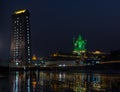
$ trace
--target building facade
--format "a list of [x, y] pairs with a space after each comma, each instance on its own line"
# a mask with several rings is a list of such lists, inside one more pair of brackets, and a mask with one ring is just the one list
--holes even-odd
[[11, 39], [11, 49], [10, 47], [11, 54], [11, 58], [10, 67], [29, 66], [31, 61], [31, 41], [30, 36], [31, 38], [30, 33], [30, 26], [29, 15], [29, 11], [27, 10], [18, 10], [17, 12], [16, 10], [12, 16], [12, 24]]

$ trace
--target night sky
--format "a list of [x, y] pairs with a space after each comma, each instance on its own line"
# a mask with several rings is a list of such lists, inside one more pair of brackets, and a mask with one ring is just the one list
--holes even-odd
[[7, 59], [9, 59], [10, 55], [10, 42], [11, 22], [11, 16], [15, 10], [22, 9], [28, 9], [30, 13], [30, 19], [32, 39], [32, 53], [37, 55], [40, 56], [46, 56], [54, 52], [58, 51], [67, 52], [71, 52], [73, 47], [72, 38], [77, 37], [80, 33], [83, 37], [83, 38], [87, 40], [87, 50], [91, 50], [89, 51], [96, 50], [108, 51], [113, 50], [120, 49], [120, 0], [0, 0], [0, 58]]

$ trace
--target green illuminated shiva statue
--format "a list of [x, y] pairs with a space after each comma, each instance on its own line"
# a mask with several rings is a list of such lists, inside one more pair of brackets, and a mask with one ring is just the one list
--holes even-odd
[[73, 52], [79, 53], [77, 52], [81, 53], [86, 51], [86, 48], [85, 47], [87, 42], [85, 42], [87, 41], [83, 39], [81, 35], [79, 35], [77, 39], [73, 38], [74, 49]]

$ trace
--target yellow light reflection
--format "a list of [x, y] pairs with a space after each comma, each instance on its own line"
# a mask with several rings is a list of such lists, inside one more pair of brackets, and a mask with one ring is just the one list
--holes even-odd
[[35, 82], [37, 81], [33, 81], [32, 83], [34, 89], [35, 88], [37, 83]]

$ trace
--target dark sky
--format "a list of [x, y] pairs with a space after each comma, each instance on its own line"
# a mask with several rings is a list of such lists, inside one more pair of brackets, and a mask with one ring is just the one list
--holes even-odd
[[11, 16], [15, 10], [22, 9], [28, 9], [30, 13], [31, 32], [32, 34], [32, 53], [37, 55], [40, 56], [44, 56], [48, 55], [53, 52], [57, 51], [61, 51], [68, 52], [72, 51], [73, 46], [72, 41], [73, 36], [77, 37], [80, 33], [87, 41], [87, 49], [90, 50], [97, 50], [108, 51], [118, 49], [120, 49], [120, 1], [118, 0], [0, 0], [0, 58], [9, 58], [10, 39], [11, 25]]

